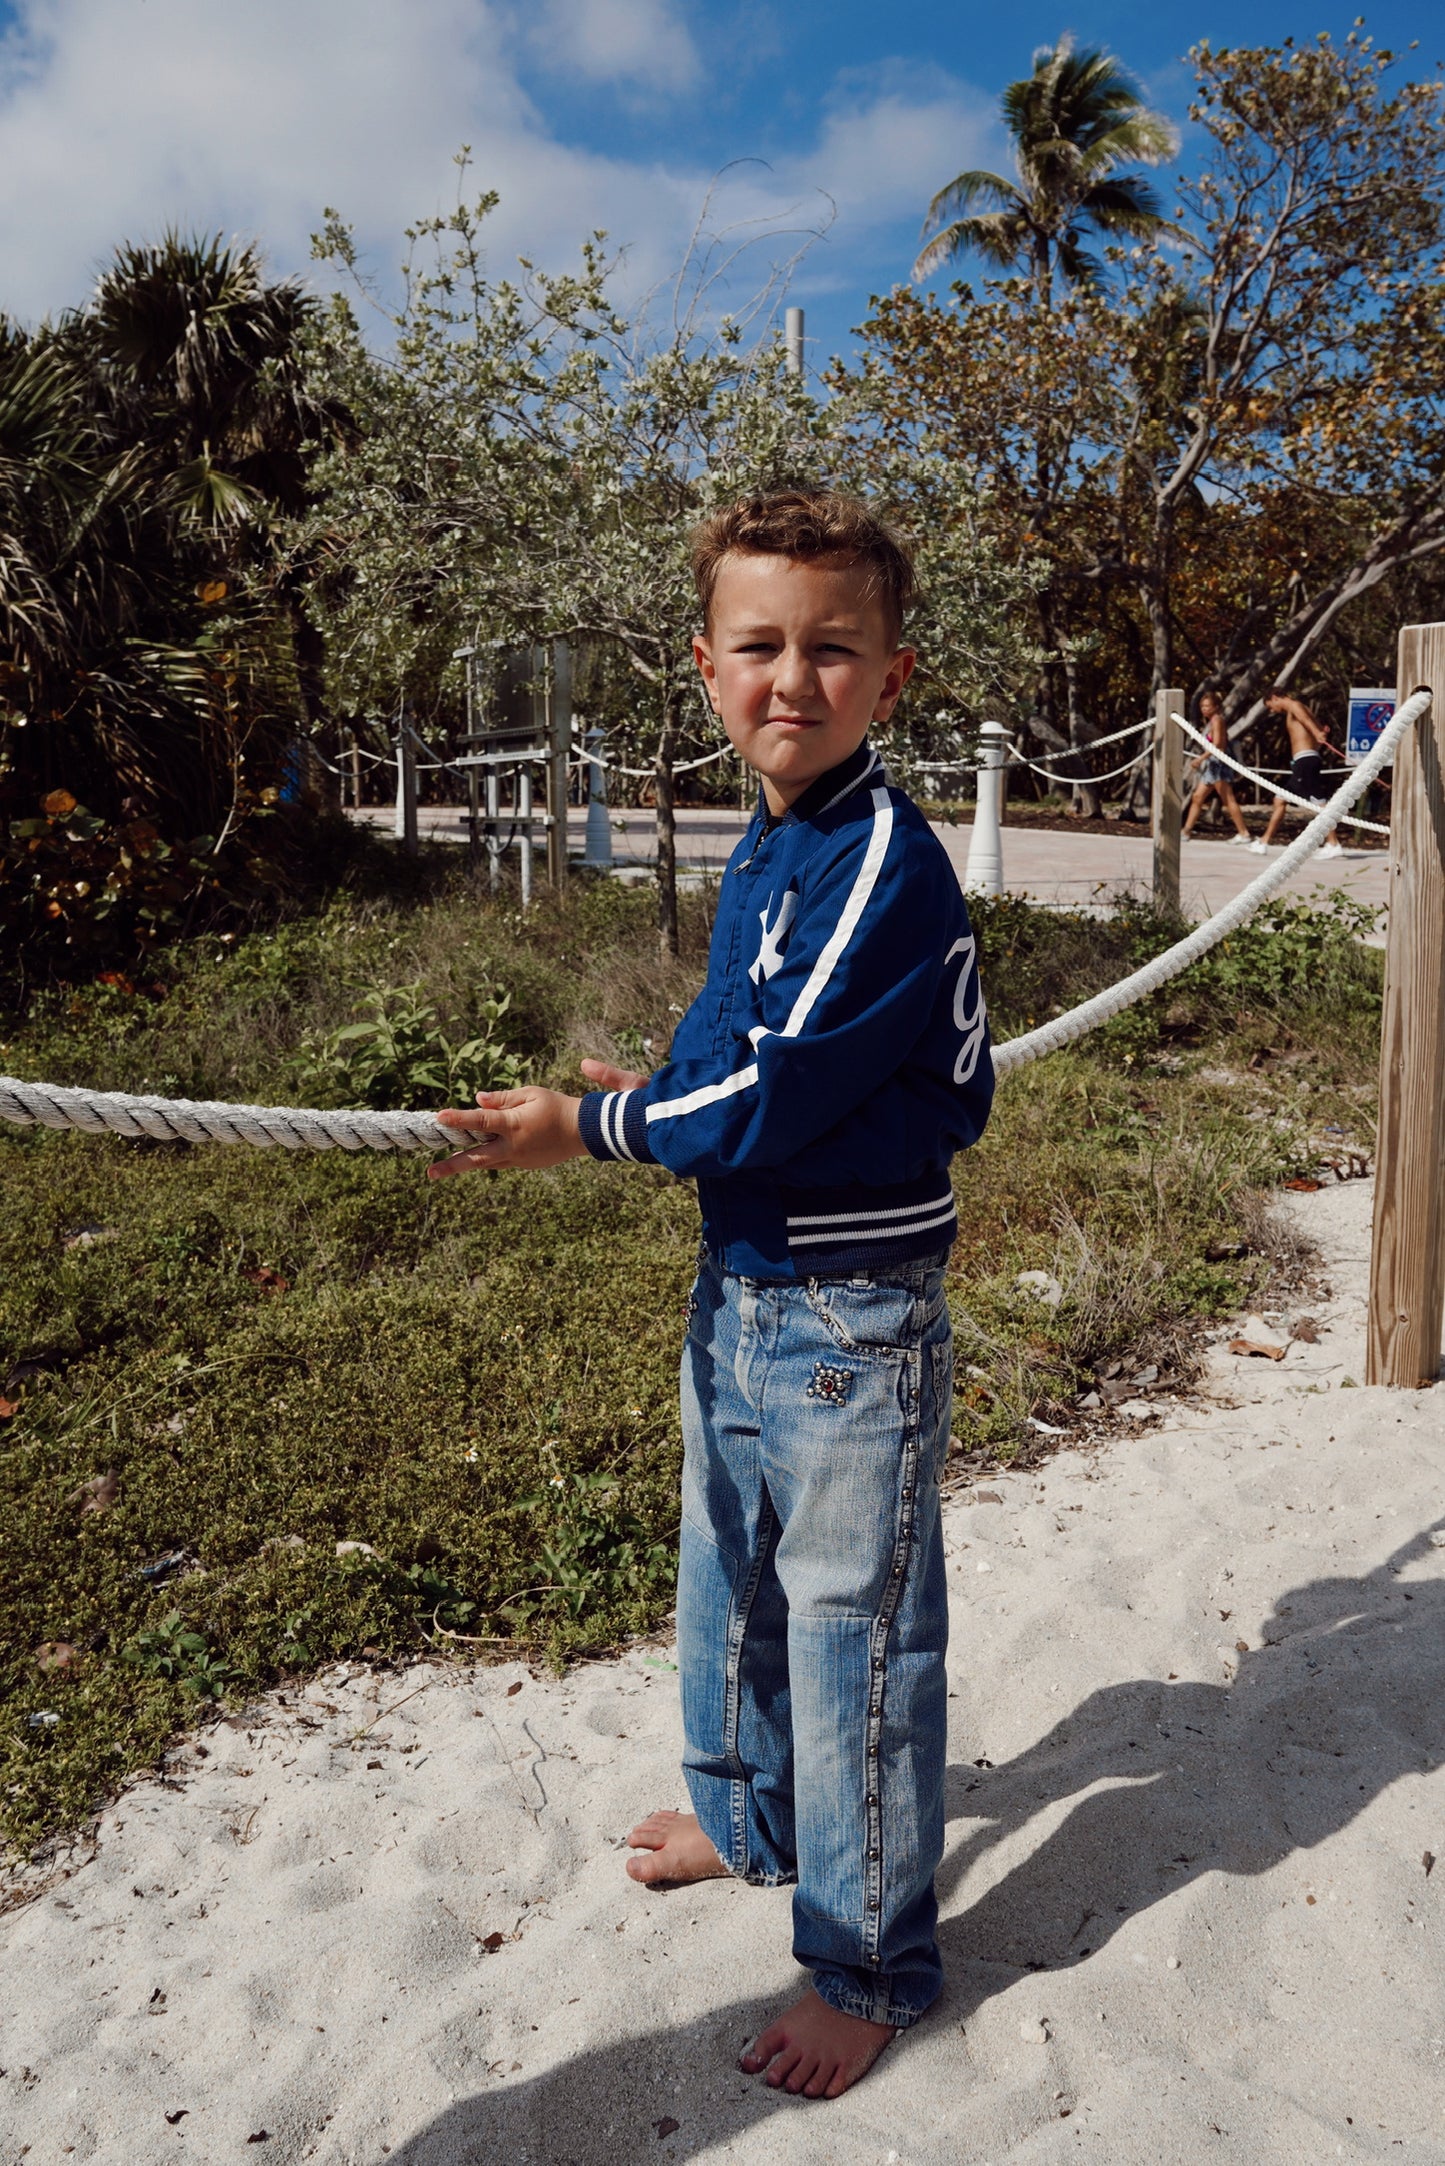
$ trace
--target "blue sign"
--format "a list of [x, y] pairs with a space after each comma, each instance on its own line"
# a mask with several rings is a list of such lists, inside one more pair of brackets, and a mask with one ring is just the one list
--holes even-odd
[[1372, 749], [1381, 731], [1393, 716], [1397, 705], [1394, 687], [1382, 689], [1350, 688], [1348, 695], [1348, 713], [1345, 749], [1347, 763], [1357, 765]]

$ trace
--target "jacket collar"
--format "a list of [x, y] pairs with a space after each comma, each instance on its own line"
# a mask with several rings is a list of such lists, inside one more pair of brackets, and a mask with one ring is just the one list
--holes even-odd
[[[794, 802], [784, 817], [804, 821], [814, 818], [841, 801], [868, 780], [883, 781], [885, 765], [866, 737], [852, 755], [816, 779]], [[767, 821], [766, 801], [760, 790], [759, 817]]]

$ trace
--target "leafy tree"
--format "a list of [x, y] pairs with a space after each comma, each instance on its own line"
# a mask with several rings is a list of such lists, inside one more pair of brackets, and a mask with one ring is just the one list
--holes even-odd
[[[770, 283], [735, 317], [712, 312], [723, 274], [736, 259], [698, 248], [667, 293], [667, 311], [626, 316], [614, 305], [601, 235], [586, 244], [577, 273], [552, 277], [523, 264], [520, 279], [491, 282], [482, 270], [481, 229], [495, 197], [411, 229], [405, 304], [388, 318], [389, 354], [367, 348], [350, 299], [335, 303], [318, 363], [359, 420], [359, 442], [326, 462], [329, 572], [323, 586], [339, 696], [357, 709], [386, 707], [419, 682], [445, 683], [457, 645], [568, 639], [610, 652], [638, 690], [637, 742], [647, 743], [657, 810], [659, 929], [665, 947], [677, 946], [673, 773], [691, 730], [715, 744], [689, 652], [698, 615], [686, 545], [696, 518], [744, 492], [833, 475], [897, 496], [906, 487], [929, 512], [938, 625], [953, 625], [952, 661], [941, 655], [936, 689], [987, 673], [1002, 614], [997, 590], [1018, 591], [976, 531], [972, 489], [924, 450], [898, 449], [891, 473], [848, 466], [849, 450], [801, 379], [789, 375], [779, 341], [746, 328], [769, 314]], [[318, 249], [360, 277], [349, 233], [333, 215]]]
[[[1434, 80], [1388, 85], [1392, 59], [1355, 32], [1341, 44], [1196, 52], [1195, 122], [1206, 142], [1197, 178], [1181, 185], [1170, 233], [1113, 252], [1119, 274], [1108, 291], [1080, 287], [1056, 301], [1022, 278], [956, 291], [949, 307], [901, 292], [875, 307], [863, 376], [879, 433], [910, 442], [922, 428], [985, 483], [1006, 553], [1046, 557], [1041, 636], [1077, 678], [1128, 689], [1124, 719], [1144, 690], [1189, 672], [1220, 689], [1236, 730], [1251, 721], [1260, 690], [1361, 646], [1348, 623], [1377, 624], [1377, 598], [1445, 556], [1445, 289], [1438, 268], [1445, 194], [1445, 86]], [[1047, 710], [1034, 718], [1049, 743], [1063, 734]]]
[[925, 279], [946, 263], [972, 251], [1000, 269], [1026, 268], [1039, 302], [1049, 304], [1055, 268], [1069, 286], [1099, 284], [1102, 266], [1083, 244], [1091, 227], [1109, 239], [1153, 237], [1167, 224], [1151, 187], [1139, 177], [1118, 170], [1127, 164], [1159, 164], [1177, 151], [1178, 135], [1166, 117], [1148, 108], [1114, 57], [1096, 49], [1077, 52], [1070, 34], [1037, 50], [1031, 75], [1009, 85], [1002, 98], [1003, 119], [1015, 146], [1016, 181], [979, 168], [960, 173], [933, 197], [923, 229], [926, 243], [914, 264], [914, 279]]

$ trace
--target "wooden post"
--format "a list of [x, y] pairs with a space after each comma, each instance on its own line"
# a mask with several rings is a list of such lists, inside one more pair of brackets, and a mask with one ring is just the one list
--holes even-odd
[[1181, 912], [1180, 882], [1183, 750], [1182, 733], [1169, 718], [1173, 711], [1184, 712], [1185, 696], [1181, 689], [1170, 688], [1157, 691], [1155, 705], [1151, 795], [1151, 821], [1153, 841], [1153, 899], [1156, 909], [1176, 918]]
[[566, 640], [557, 640], [552, 645], [549, 712], [548, 757], [546, 774], [547, 848], [547, 877], [554, 890], [565, 888], [568, 866], [568, 764], [571, 750], [572, 696], [571, 652]]
[[1368, 1328], [1367, 1382], [1409, 1388], [1434, 1382], [1440, 1371], [1445, 1300], [1445, 993], [1445, 623], [1407, 627], [1400, 634], [1397, 697], [1402, 702], [1419, 688], [1431, 690], [1433, 706], [1397, 748], [1393, 767], [1387, 956], [1381, 1047], [1380, 1096]]

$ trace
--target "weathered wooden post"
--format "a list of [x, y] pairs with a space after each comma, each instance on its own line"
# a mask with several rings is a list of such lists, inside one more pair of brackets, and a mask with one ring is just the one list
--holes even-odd
[[[478, 727], [480, 704], [478, 681], [478, 649], [474, 646], [464, 646], [452, 651], [452, 659], [463, 661], [464, 669], [465, 717], [464, 752], [470, 762], [480, 740]], [[481, 862], [481, 780], [479, 768], [473, 763], [466, 766], [468, 855], [469, 867], [474, 873]]]
[[1394, 759], [1389, 874], [1389, 916], [1381, 1045], [1380, 1095], [1368, 1327], [1367, 1382], [1409, 1388], [1433, 1382], [1440, 1372], [1445, 1291], [1445, 623], [1406, 627], [1400, 634], [1397, 697], [1401, 703], [1420, 688], [1431, 691], [1432, 708], [1400, 742]]
[[547, 876], [555, 891], [565, 887], [568, 868], [568, 763], [571, 749], [572, 703], [571, 649], [567, 641], [558, 639], [552, 644], [549, 711], [550, 735], [538, 740], [548, 745], [548, 761], [546, 773], [547, 849]]
[[1181, 912], [1180, 883], [1183, 751], [1182, 734], [1169, 718], [1174, 711], [1184, 711], [1185, 694], [1179, 688], [1159, 689], [1155, 698], [1151, 800], [1151, 822], [1153, 842], [1153, 900], [1156, 909], [1173, 917]]

